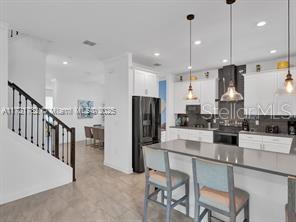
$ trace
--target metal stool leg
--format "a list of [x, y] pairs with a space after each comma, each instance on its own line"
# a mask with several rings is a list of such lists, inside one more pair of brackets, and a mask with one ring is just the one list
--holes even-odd
[[244, 208], [244, 215], [245, 219], [244, 222], [249, 222], [249, 200], [248, 200]]
[[185, 192], [186, 198], [185, 202], [186, 206], [186, 216], [189, 216], [189, 179], [185, 184]]
[[164, 204], [164, 190], [161, 190], [161, 203]]
[[144, 204], [144, 214], [143, 221], [146, 222], [147, 222], [147, 218], [148, 206], [148, 201], [150, 186], [148, 182], [149, 181], [146, 181], [145, 188]]
[[200, 222], [200, 207], [198, 203], [196, 201], [195, 204], [195, 209], [194, 222]]
[[211, 222], [212, 215], [212, 211], [208, 210], [208, 222]]
[[169, 190], [167, 192], [167, 199], [166, 214], [166, 222], [171, 222], [171, 204], [172, 196], [172, 192], [173, 191]]

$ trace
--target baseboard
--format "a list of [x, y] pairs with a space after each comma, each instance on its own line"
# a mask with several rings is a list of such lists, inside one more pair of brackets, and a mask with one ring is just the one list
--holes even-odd
[[130, 174], [133, 173], [133, 169], [125, 169], [123, 168], [110, 163], [108, 163], [105, 161], [104, 160], [104, 165], [106, 166], [122, 172], [126, 174]]

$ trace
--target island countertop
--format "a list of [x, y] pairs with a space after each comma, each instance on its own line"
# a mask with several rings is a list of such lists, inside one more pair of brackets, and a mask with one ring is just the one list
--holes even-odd
[[174, 153], [193, 157], [197, 157], [205, 159], [223, 163], [228, 163], [240, 167], [282, 176], [286, 177], [291, 176], [296, 177], [296, 153], [294, 149], [291, 149], [290, 154], [285, 154], [252, 149], [242, 148], [237, 146], [220, 144], [216, 144], [186, 140], [173, 140], [165, 142], [158, 143], [146, 146], [150, 148], [166, 150], [172, 153]]

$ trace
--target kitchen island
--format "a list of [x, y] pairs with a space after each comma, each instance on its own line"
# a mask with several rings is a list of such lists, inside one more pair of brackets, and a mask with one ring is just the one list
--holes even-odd
[[[265, 221], [274, 222], [281, 222], [285, 221], [285, 206], [288, 201], [288, 177], [290, 182], [289, 187], [293, 188], [296, 175], [296, 151], [291, 149], [290, 154], [286, 154], [250, 149], [242, 148], [237, 146], [199, 142], [187, 140], [172, 140], [166, 142], [149, 145], [150, 148], [161, 149], [169, 151], [170, 155], [170, 161], [171, 167], [187, 173], [191, 176], [190, 187], [190, 214], [193, 218], [194, 212], [194, 198], [191, 161], [192, 157], [197, 157], [217, 162], [232, 164], [234, 168], [236, 186], [249, 192], [250, 196], [250, 221], [255, 222], [261, 222]], [[295, 199], [295, 194], [294, 189], [290, 191], [290, 196], [289, 200]], [[240, 215], [237, 221], [241, 221], [243, 215]], [[176, 195], [178, 196], [183, 191], [179, 191]], [[176, 209], [183, 211], [182, 207]]]

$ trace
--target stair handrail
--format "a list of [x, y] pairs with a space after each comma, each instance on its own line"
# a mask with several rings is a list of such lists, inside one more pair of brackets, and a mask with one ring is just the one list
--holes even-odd
[[19, 87], [19, 86], [12, 82], [8, 81], [8, 85], [12, 88], [15, 89], [26, 98], [36, 105], [37, 107], [38, 108], [42, 110], [47, 115], [54, 119], [57, 122], [67, 129], [70, 130], [71, 130], [71, 127], [68, 126], [62, 121], [53, 114], [47, 109], [45, 108], [38, 102], [27, 93]]

